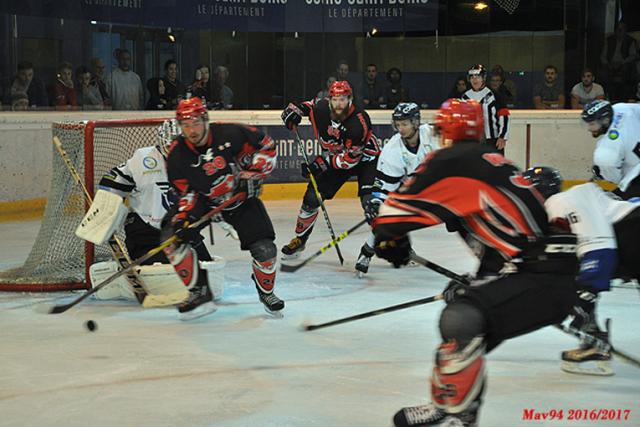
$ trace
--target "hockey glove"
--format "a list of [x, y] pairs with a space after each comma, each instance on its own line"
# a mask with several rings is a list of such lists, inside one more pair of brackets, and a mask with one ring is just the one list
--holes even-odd
[[298, 126], [302, 119], [303, 114], [301, 110], [293, 103], [289, 103], [283, 112], [282, 111], [281, 117], [286, 127], [291, 130]]
[[373, 220], [377, 217], [379, 212], [380, 206], [383, 202], [380, 198], [372, 197], [366, 201], [364, 208], [365, 218], [368, 224], [371, 224]]
[[379, 241], [381, 240], [376, 239], [375, 248], [375, 252], [377, 256], [390, 262], [396, 268], [398, 268], [409, 263], [411, 250], [411, 243], [407, 234], [393, 239]]
[[239, 179], [238, 183], [238, 187], [236, 188], [235, 193], [246, 192], [246, 198], [257, 198], [261, 195], [263, 180], [261, 179]]
[[301, 163], [301, 173], [304, 178], [309, 178], [310, 174], [313, 174], [315, 178], [328, 170], [329, 166], [326, 160], [322, 156], [318, 156], [309, 166], [305, 163]]

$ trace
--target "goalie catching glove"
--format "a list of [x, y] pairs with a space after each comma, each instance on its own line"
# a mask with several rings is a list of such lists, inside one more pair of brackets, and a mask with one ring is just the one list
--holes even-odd
[[103, 244], [107, 240], [121, 227], [128, 213], [128, 208], [124, 205], [122, 197], [118, 195], [105, 190], [98, 190], [92, 203], [89, 209], [74, 233], [81, 238], [97, 245]]

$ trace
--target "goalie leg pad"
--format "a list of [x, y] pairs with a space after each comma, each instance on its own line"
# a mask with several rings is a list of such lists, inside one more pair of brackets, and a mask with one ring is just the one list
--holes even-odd
[[466, 346], [462, 347], [454, 340], [441, 344], [436, 353], [436, 360], [431, 381], [431, 388], [432, 400], [435, 406], [450, 414], [459, 414], [470, 410], [474, 411], [478, 409], [484, 386], [485, 378], [484, 339], [481, 335], [472, 339]]
[[165, 254], [173, 266], [180, 279], [189, 290], [194, 287], [198, 280], [199, 270], [198, 258], [195, 250], [189, 244], [182, 244], [177, 247], [172, 245], [164, 249]]

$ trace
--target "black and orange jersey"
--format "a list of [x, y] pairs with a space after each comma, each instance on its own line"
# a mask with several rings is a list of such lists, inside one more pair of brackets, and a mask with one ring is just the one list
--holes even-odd
[[[179, 204], [182, 210], [189, 211], [190, 207], [194, 207], [199, 199], [205, 199], [209, 207], [214, 207], [231, 197], [237, 186], [237, 171], [248, 169], [252, 162], [254, 155], [259, 152], [275, 153], [275, 148], [273, 140], [254, 127], [237, 124], [221, 123], [211, 123], [209, 127], [207, 143], [198, 148], [181, 135], [171, 144], [167, 157], [167, 173], [170, 184], [176, 191], [180, 198]], [[238, 202], [228, 208], [237, 207]]]
[[328, 155], [330, 166], [335, 169], [351, 169], [361, 161], [376, 161], [381, 151], [379, 141], [373, 133], [370, 117], [366, 112], [352, 104], [345, 119], [339, 121], [331, 119], [331, 112], [328, 98], [318, 100], [308, 101], [297, 105], [306, 117], [307, 115], [313, 127], [316, 137]]
[[390, 194], [373, 224], [376, 235], [383, 239], [401, 235], [413, 230], [442, 223], [460, 224], [471, 234], [484, 244], [497, 250], [507, 259], [515, 257], [529, 245], [548, 233], [548, 219], [545, 211], [543, 198], [521, 174], [519, 169], [501, 155], [485, 145], [470, 141], [456, 143], [451, 147], [432, 152], [424, 161], [411, 179], [396, 192]]

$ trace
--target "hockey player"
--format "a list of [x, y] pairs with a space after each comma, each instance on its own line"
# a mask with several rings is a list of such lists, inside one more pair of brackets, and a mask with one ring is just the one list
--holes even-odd
[[[411, 179], [387, 198], [373, 224], [376, 237], [376, 254], [398, 266], [407, 264], [411, 250], [408, 232], [451, 220], [458, 221], [478, 239], [500, 252], [512, 265], [512, 272], [491, 281], [462, 286], [445, 296], [448, 303], [441, 315], [439, 326], [443, 341], [437, 351], [431, 381], [431, 404], [401, 409], [394, 417], [395, 426], [476, 426], [485, 385], [485, 355], [503, 341], [561, 321], [569, 314], [575, 298], [574, 277], [578, 267], [574, 252], [575, 239], [568, 236], [548, 236], [548, 221], [540, 195], [510, 162], [490, 147], [480, 144], [483, 132], [482, 109], [476, 101], [450, 99], [445, 102], [437, 114], [434, 127], [443, 148], [430, 154]], [[552, 243], [557, 243], [554, 250], [547, 248]]]
[[612, 106], [608, 100], [594, 100], [586, 105], [581, 115], [581, 119], [586, 123], [589, 131], [594, 138], [598, 138], [593, 156], [594, 172], [598, 178], [604, 179], [618, 185], [614, 193], [626, 200], [636, 197], [640, 197], [640, 142], [638, 138], [640, 131], [640, 104], [619, 103]]
[[171, 145], [167, 159], [167, 169], [170, 184], [180, 196], [177, 209], [169, 214], [170, 219], [163, 231], [168, 235], [177, 234], [180, 242], [166, 249], [165, 253], [189, 290], [189, 299], [178, 307], [181, 317], [186, 320], [208, 314], [216, 310], [206, 275], [197, 262], [198, 257], [193, 247], [199, 233], [187, 227], [213, 208], [237, 195], [242, 197], [222, 211], [223, 218], [237, 230], [242, 250], [249, 250], [253, 259], [253, 279], [259, 298], [268, 313], [276, 314], [284, 308], [284, 302], [274, 294], [277, 249], [274, 243], [275, 233], [270, 218], [259, 196], [262, 180], [273, 171], [276, 163], [276, 148], [272, 139], [253, 127], [236, 124], [209, 124], [207, 109], [198, 97], [180, 101], [176, 111], [176, 117], [182, 129], [182, 134]]
[[[396, 132], [383, 148], [377, 164], [377, 171], [372, 196], [365, 205], [365, 215], [370, 224], [377, 215], [379, 207], [387, 197], [388, 193], [395, 191], [405, 179], [412, 176], [417, 167], [426, 155], [438, 148], [430, 125], [420, 123], [421, 117], [418, 105], [414, 103], [400, 103], [395, 108], [392, 114], [392, 125]], [[362, 273], [367, 273], [371, 257], [374, 253], [373, 244], [374, 239], [370, 238], [368, 242], [363, 246], [355, 268]]]
[[[560, 192], [562, 179], [558, 171], [548, 167], [533, 167], [524, 172], [523, 176], [531, 182], [546, 199], [545, 206], [552, 225], [576, 235], [578, 239], [577, 252], [580, 262], [580, 269], [578, 277], [578, 297], [574, 312], [573, 326], [607, 341], [607, 331], [602, 331], [598, 326], [596, 319], [596, 304], [599, 293], [610, 290], [610, 281], [615, 277], [625, 277], [640, 278], [640, 249], [637, 243], [640, 238], [640, 205], [625, 201], [616, 200], [609, 196], [593, 182], [575, 186], [564, 192]], [[577, 349], [562, 352], [562, 369], [573, 373], [599, 375], [612, 375], [613, 371], [610, 362], [611, 354], [584, 343]]]
[[501, 95], [495, 92], [486, 86], [486, 68], [482, 65], [478, 64], [471, 67], [468, 71], [467, 77], [472, 87], [462, 95], [462, 99], [472, 99], [478, 101], [481, 105], [483, 110], [484, 124], [484, 132], [485, 142], [503, 154], [509, 134], [509, 111]]
[[[304, 177], [314, 174], [320, 194], [326, 200], [331, 199], [348, 179], [354, 176], [358, 178], [358, 193], [363, 209], [370, 198], [376, 173], [376, 165], [380, 150], [378, 139], [372, 132], [371, 122], [368, 114], [353, 104], [353, 90], [347, 81], [336, 81], [329, 87], [329, 97], [297, 104], [290, 103], [282, 114], [282, 119], [286, 127], [292, 130], [298, 126], [304, 116], [308, 116], [316, 135], [322, 146], [322, 154], [318, 156], [308, 165], [302, 164], [302, 173]], [[304, 249], [317, 218], [320, 204], [316, 197], [313, 187], [309, 182], [297, 220], [294, 238], [281, 249], [286, 258], [298, 257]], [[370, 258], [374, 254], [370, 249], [371, 242], [362, 246], [361, 253]]]

